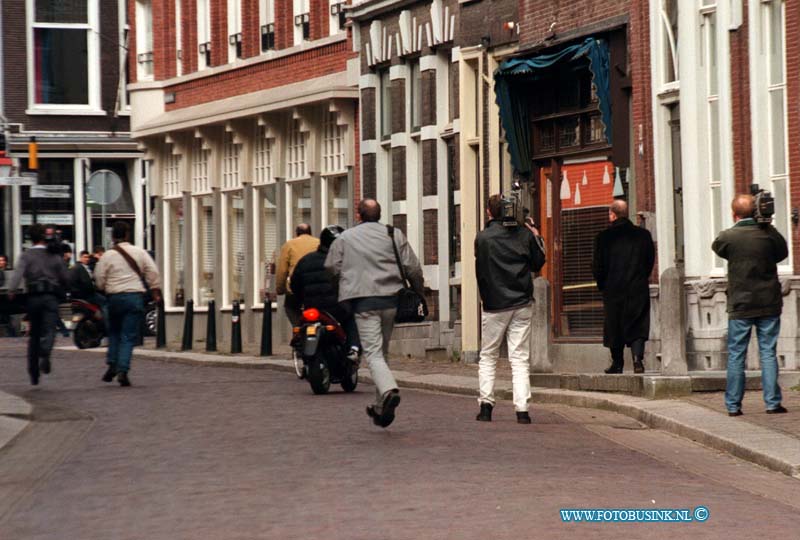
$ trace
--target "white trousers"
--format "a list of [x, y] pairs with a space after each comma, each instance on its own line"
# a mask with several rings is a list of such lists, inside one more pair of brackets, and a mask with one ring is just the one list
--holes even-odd
[[530, 358], [530, 337], [533, 306], [530, 304], [517, 309], [499, 312], [482, 312], [482, 330], [479, 366], [479, 403], [495, 404], [494, 391], [496, 365], [503, 339], [507, 337], [507, 345], [512, 372], [513, 402], [517, 412], [528, 411], [531, 394], [529, 374]]

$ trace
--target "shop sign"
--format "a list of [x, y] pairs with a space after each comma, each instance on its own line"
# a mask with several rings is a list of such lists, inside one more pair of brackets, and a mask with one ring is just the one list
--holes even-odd
[[67, 199], [71, 198], [70, 189], [70, 185], [38, 185], [30, 187], [30, 198], [48, 198]]
[[[74, 225], [74, 214], [37, 214], [37, 222], [44, 224], [62, 226], [69, 226]], [[33, 216], [30, 214], [21, 214], [20, 225], [24, 226], [33, 225]]]

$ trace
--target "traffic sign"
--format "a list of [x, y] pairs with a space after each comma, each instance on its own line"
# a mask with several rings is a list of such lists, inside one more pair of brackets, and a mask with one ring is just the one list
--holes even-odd
[[103, 169], [93, 172], [90, 177], [87, 184], [86, 190], [89, 197], [93, 202], [104, 206], [115, 203], [122, 193], [122, 183], [119, 175], [112, 171]]

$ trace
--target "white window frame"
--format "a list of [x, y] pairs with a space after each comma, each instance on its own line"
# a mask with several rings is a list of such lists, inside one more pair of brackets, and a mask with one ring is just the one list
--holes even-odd
[[[231, 216], [229, 212], [229, 208], [231, 200], [238, 196], [242, 202], [244, 212], [244, 191], [240, 186], [239, 188], [222, 191], [221, 198], [222, 217], [221, 222], [222, 243], [226, 250], [222, 257], [222, 309], [232, 309], [233, 300], [231, 297], [230, 277], [233, 258], [233, 247], [230, 241], [231, 240], [229, 220]], [[242, 297], [245, 301], [241, 305], [242, 308], [248, 303], [248, 299], [243, 291]], [[246, 243], [243, 247], [246, 259]], [[243, 231], [246, 231], [247, 225], [245, 221]]]
[[273, 36], [274, 34], [274, 24], [275, 20], [274, 13], [274, 0], [259, 0], [259, 49], [262, 54], [274, 49], [274, 47], [270, 49], [264, 50], [261, 46], [261, 36], [267, 25], [273, 25]]
[[[164, 273], [165, 309], [169, 311], [183, 311], [185, 306], [178, 306], [174, 305], [174, 295], [172, 277], [174, 266], [172, 250], [173, 245], [170, 227], [166, 226], [163, 233], [164, 263], [165, 266]], [[176, 196], [163, 197], [162, 214], [163, 212], [163, 223], [168, 224], [172, 221], [171, 207], [176, 201], [183, 202], [182, 195]], [[182, 256], [184, 259], [184, 284], [186, 280], [186, 272], [187, 266], [185, 258], [186, 254], [187, 231], [186, 208], [184, 208], [183, 236], [184, 248]], [[184, 288], [184, 297], [187, 301], [186, 292]]]
[[183, 64], [182, 35], [182, 13], [181, 0], [175, 0], [175, 19], [176, 25], [175, 29], [176, 49], [176, 76], [181, 76], [183, 73]]
[[237, 52], [237, 43], [241, 44], [242, 36], [242, 0], [227, 0], [227, 23], [228, 45], [228, 63], [232, 63], [239, 59]]
[[294, 39], [293, 41], [294, 45], [299, 45], [304, 42], [303, 35], [303, 26], [296, 24], [296, 17], [303, 15], [306, 15], [310, 17], [310, 0], [292, 0], [292, 15], [293, 35]]
[[[254, 229], [260, 233], [253, 235], [253, 253], [257, 255], [254, 258], [253, 289], [255, 297], [252, 301], [253, 308], [264, 308], [263, 295], [264, 284], [261, 279], [261, 266], [267, 264], [263, 238], [265, 231], [263, 216], [264, 192], [269, 189], [274, 190], [276, 200], [275, 211], [276, 247], [275, 262], [277, 262], [277, 253], [284, 241], [278, 233], [280, 229], [280, 207], [278, 199], [278, 194], [279, 185], [276, 182], [254, 186], [253, 206]], [[278, 304], [273, 302], [271, 307], [276, 308]]]
[[200, 49], [211, 42], [211, 12], [210, 0], [197, 0], [197, 36], [198, 50], [194, 53], [198, 55], [198, 70], [202, 70], [211, 67], [206, 61], [206, 55]]
[[[659, 37], [658, 42], [658, 63], [660, 64], [658, 72], [658, 80], [660, 83], [662, 92], [679, 88], [680, 77], [679, 72], [679, 59], [678, 50], [680, 37], [676, 38], [669, 23], [668, 14], [665, 9], [665, 3], [669, 0], [657, 0], [658, 4], [657, 8], [658, 16], [657, 28]], [[667, 71], [670, 65], [665, 61], [669, 58], [672, 58], [673, 64], [673, 74], [674, 80], [668, 81]], [[678, 12], [680, 13], [680, 0], [678, 0], [677, 5]]]
[[[322, 176], [321, 197], [320, 205], [323, 224], [327, 225], [331, 224], [331, 218], [329, 210], [329, 198], [328, 193], [331, 181], [342, 180], [347, 184], [348, 178], [346, 173], [341, 174], [331, 174]], [[347, 228], [351, 225], [349, 215], [343, 227]], [[347, 204], [346, 209], [349, 210], [350, 201], [346, 198]]]
[[[152, 0], [135, 0], [136, 56], [136, 65], [137, 81], [150, 81], [154, 80], [154, 72], [153, 51], [154, 47], [153, 38], [153, 9]], [[140, 59], [140, 55], [150, 55], [149, 61]], [[149, 74], [146, 67], [149, 63]]]
[[[776, 208], [776, 214], [783, 211], [787, 224], [786, 240], [789, 247], [789, 256], [777, 267], [780, 274], [793, 274], [791, 203], [791, 187], [789, 153], [788, 99], [786, 85], [789, 74], [786, 63], [786, 5], [784, 0], [760, 0], [749, 4], [750, 37], [751, 109], [752, 149], [754, 182], [759, 183], [761, 188], [771, 191], [774, 195], [776, 182], [783, 182], [785, 186], [785, 196], [783, 208]], [[769, 18], [769, 11], [776, 2], [781, 5], [783, 26], [782, 31], [783, 81], [774, 85], [771, 80], [771, 61], [770, 50], [772, 22]], [[773, 121], [771, 94], [777, 90], [783, 92], [782, 116], [783, 120], [784, 173], [775, 173]]]
[[338, 112], [330, 111], [324, 115], [322, 130], [322, 174], [330, 176], [341, 174], [345, 174], [347, 170], [346, 162], [347, 126], [338, 124]]
[[[309, 187], [311, 187], [311, 180], [309, 176], [305, 178], [287, 180], [285, 184], [285, 202], [284, 206], [285, 216], [285, 220], [287, 235], [289, 237], [293, 236], [295, 227], [292, 222], [293, 217], [292, 192], [294, 186], [303, 183], [308, 183]], [[310, 211], [313, 217], [314, 196], [313, 193], [313, 189], [311, 189], [309, 194], [310, 204], [311, 204]]]
[[[192, 224], [191, 222], [193, 252], [192, 279], [193, 284], [192, 297], [194, 300], [194, 307], [195, 311], [206, 311], [208, 307], [207, 303], [201, 305], [200, 288], [200, 274], [204, 272], [203, 259], [206, 255], [204, 251], [201, 258], [199, 247], [200, 243], [204, 241], [202, 234], [200, 223], [200, 219], [205, 217], [202, 212], [203, 206], [202, 201], [207, 197], [212, 198], [212, 210], [211, 217], [213, 226], [216, 219], [213, 210], [213, 197], [212, 193], [204, 193], [202, 194], [192, 194], [191, 200], [192, 208]], [[218, 253], [218, 246], [215, 246], [214, 257], [216, 260]], [[215, 301], [218, 299], [218, 291], [214, 291], [213, 297]]]
[[330, 16], [329, 23], [329, 34], [332, 35], [345, 31], [345, 27], [339, 24], [340, 18], [339, 13], [346, 8], [346, 4], [345, 0], [330, 0], [329, 5], [329, 12]]
[[130, 33], [130, 26], [127, 21], [127, 4], [126, 0], [118, 0], [118, 17], [119, 39], [120, 46], [119, 49], [119, 68], [120, 72], [118, 92], [118, 112], [120, 115], [127, 116], [131, 113], [130, 103], [128, 102], [127, 87], [127, 83], [129, 83], [127, 62], [129, 61], [128, 44]]
[[[87, 0], [87, 23], [35, 23], [35, 0], [26, 0], [27, 77], [28, 81], [28, 109], [24, 112], [29, 115], [72, 115], [99, 116], [107, 114], [100, 106], [101, 102], [100, 56], [99, 43], [99, 7], [98, 0]], [[49, 28], [60, 29], [85, 30], [87, 38], [87, 48], [88, 104], [42, 104], [36, 103], [35, 98], [36, 87], [35, 66], [36, 57], [35, 53], [34, 28]]]
[[[302, 130], [302, 121], [298, 119], [290, 119], [289, 129], [286, 147], [286, 175], [288, 181], [300, 180], [309, 178], [309, 158], [308, 160], [309, 133]], [[299, 138], [297, 141], [295, 137]]]

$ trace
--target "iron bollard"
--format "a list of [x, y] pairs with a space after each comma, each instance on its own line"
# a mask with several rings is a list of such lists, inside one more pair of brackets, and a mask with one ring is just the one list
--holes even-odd
[[242, 351], [241, 329], [240, 312], [240, 306], [238, 300], [233, 302], [232, 316], [231, 320], [232, 322], [231, 345], [231, 354], [241, 353]]
[[182, 351], [192, 350], [193, 334], [193, 300], [189, 299], [186, 303], [185, 310], [184, 327], [183, 332]]
[[163, 298], [157, 303], [157, 317], [156, 340], [156, 348], [165, 348], [166, 344], [165, 310], [164, 301]]
[[262, 320], [262, 329], [260, 355], [263, 356], [272, 356], [272, 303], [268, 294], [264, 300], [264, 308]]
[[206, 352], [217, 352], [216, 323], [215, 301], [211, 299], [208, 303], [207, 325], [206, 334]]

